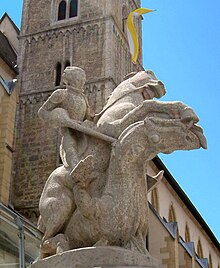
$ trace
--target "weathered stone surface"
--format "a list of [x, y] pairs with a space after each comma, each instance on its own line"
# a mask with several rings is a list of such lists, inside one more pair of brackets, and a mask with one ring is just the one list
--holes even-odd
[[61, 268], [65, 267], [78, 268], [95, 268], [93, 267], [112, 268], [110, 267], [125, 268], [127, 267], [132, 268], [140, 267], [147, 268], [157, 268], [161, 267], [158, 261], [150, 256], [127, 250], [121, 248], [113, 247], [91, 247], [89, 248], [85, 248], [68, 251], [42, 260], [39, 260], [35, 263], [31, 265], [31, 268]]
[[[80, 68], [70, 67], [64, 73], [65, 77], [66, 89], [56, 91], [39, 110], [39, 114], [43, 119], [57, 127], [61, 128], [62, 132], [61, 149], [60, 153], [63, 165], [52, 173], [48, 179], [41, 197], [39, 207], [40, 213], [39, 228], [44, 234], [41, 249], [41, 258], [73, 249], [84, 247], [99, 246], [117, 246], [147, 255], [146, 244], [146, 238], [148, 227], [148, 218], [147, 195], [148, 187], [146, 179], [146, 162], [151, 160], [159, 153], [171, 153], [176, 150], [190, 150], [202, 147], [206, 149], [206, 141], [201, 128], [197, 126], [198, 118], [191, 108], [180, 102], [160, 102], [151, 99], [155, 97], [161, 97], [165, 92], [163, 83], [157, 80], [153, 72], [145, 71], [130, 75], [114, 90], [102, 112], [96, 116], [94, 121], [92, 116], [86, 121], [86, 103], [84, 95], [80, 97], [72, 97], [77, 93], [76, 86], [82, 90], [85, 79], [81, 82], [84, 72]], [[80, 104], [83, 98], [85, 105]], [[159, 172], [157, 180], [162, 176]], [[75, 106], [71, 101], [75, 100]], [[69, 155], [69, 149], [73, 149]], [[73, 160], [73, 164], [67, 164]], [[80, 131], [84, 135], [79, 135]]]
[[[44, 124], [37, 116], [37, 111], [50, 94], [55, 90], [56, 72], [56, 67], [59, 62], [63, 71], [67, 63], [83, 68], [86, 72], [87, 80], [85, 87], [85, 94], [92, 110], [100, 113], [109, 95], [127, 73], [142, 69], [141, 62], [141, 41], [140, 45], [140, 57], [137, 66], [132, 63], [127, 40], [125, 34], [122, 30], [122, 22], [121, 18], [122, 8], [126, 7], [128, 13], [141, 5], [139, 0], [125, 0], [115, 1], [113, 5], [109, 0], [95, 0], [91, 1], [85, 0], [78, 1], [79, 5], [78, 16], [72, 19], [57, 21], [56, 15], [58, 11], [59, 0], [43, 1], [25, 0], [23, 7], [19, 57], [18, 61], [19, 69], [19, 93], [20, 101], [17, 114], [16, 133], [16, 148], [13, 161], [15, 165], [13, 173], [13, 193], [11, 197], [15, 209], [25, 214], [32, 221], [31, 217], [33, 209], [38, 213], [37, 209], [41, 192], [50, 173], [60, 165], [59, 152], [60, 137], [57, 130], [50, 128], [46, 129]], [[141, 40], [141, 20], [137, 20], [139, 35]], [[29, 162], [29, 158], [37, 154], [40, 158]]]

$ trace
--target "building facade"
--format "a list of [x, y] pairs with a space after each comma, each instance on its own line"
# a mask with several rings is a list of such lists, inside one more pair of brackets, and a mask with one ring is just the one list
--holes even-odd
[[9, 199], [9, 195], [11, 179], [12, 163], [12, 156], [14, 145], [14, 133], [15, 117], [17, 101], [18, 101], [17, 95], [17, 90], [15, 87], [18, 70], [16, 65], [17, 60], [18, 42], [18, 37], [19, 31], [8, 15], [5, 13], [2, 17], [0, 21], [0, 131], [1, 129], [0, 136], [0, 201], [8, 205]]
[[192, 203], [165, 166], [157, 156], [149, 165], [148, 170], [152, 176], [156, 174], [161, 170], [164, 170], [164, 175], [162, 180], [148, 195], [150, 209], [149, 234], [147, 243], [149, 248], [149, 252], [155, 257], [161, 260], [162, 266], [168, 268], [172, 267], [189, 268], [201, 267], [206, 268], [220, 268], [220, 244], [206, 223]]

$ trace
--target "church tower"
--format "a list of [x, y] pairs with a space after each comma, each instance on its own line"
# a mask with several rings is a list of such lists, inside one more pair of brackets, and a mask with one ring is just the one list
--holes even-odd
[[20, 51], [18, 60], [20, 76], [19, 82], [20, 94], [20, 101], [17, 114], [16, 149], [14, 160], [13, 189], [12, 202], [15, 208], [27, 217], [34, 221], [38, 216], [38, 201], [45, 182], [49, 175], [59, 164], [59, 139], [58, 130], [51, 128], [46, 128], [37, 116], [37, 111], [42, 104], [54, 90], [58, 86], [62, 85], [62, 73], [66, 66], [78, 66], [85, 70], [87, 77], [85, 91], [92, 109], [96, 112], [100, 111], [110, 93], [128, 72], [142, 69], [141, 49], [141, 18], [136, 18], [135, 23], [138, 29], [140, 40], [140, 50], [138, 64], [133, 65], [125, 32], [127, 15], [132, 11], [140, 7], [140, 0], [30, 0], [24, 0], [20, 41]]

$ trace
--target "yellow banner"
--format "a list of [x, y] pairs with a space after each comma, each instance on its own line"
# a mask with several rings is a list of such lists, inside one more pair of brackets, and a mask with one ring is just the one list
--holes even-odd
[[146, 13], [152, 12], [155, 10], [152, 10], [144, 8], [138, 8], [130, 13], [127, 20], [127, 35], [129, 44], [130, 52], [131, 53], [133, 62], [136, 64], [138, 56], [139, 46], [137, 31], [136, 31], [133, 20], [134, 17], [140, 16]]

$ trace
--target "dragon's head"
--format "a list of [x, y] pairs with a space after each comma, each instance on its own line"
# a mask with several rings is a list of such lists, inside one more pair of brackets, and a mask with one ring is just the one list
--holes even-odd
[[188, 150], [197, 149], [201, 147], [205, 149], [207, 148], [207, 142], [205, 137], [203, 133], [203, 129], [197, 125], [199, 119], [192, 109], [184, 105], [174, 117], [172, 112], [169, 116], [169, 113], [163, 114], [164, 112], [158, 113], [153, 116], [146, 117], [144, 121], [145, 129], [145, 135], [147, 135], [149, 146], [149, 151], [155, 155], [161, 152], [167, 154], [171, 153], [177, 150]]
[[147, 112], [144, 120], [132, 124], [125, 129], [118, 138], [119, 142], [118, 146], [124, 158], [126, 154], [129, 162], [134, 162], [141, 158], [148, 161], [154, 158], [159, 153], [169, 154], [177, 150], [190, 150], [197, 149], [201, 147], [205, 149], [207, 148], [207, 143], [202, 128], [197, 125], [199, 119], [192, 109], [181, 102], [170, 102], [146, 101], [146, 106], [145, 110], [149, 112]]

